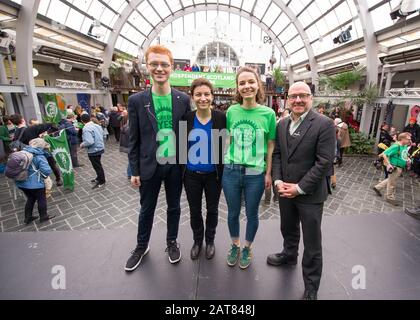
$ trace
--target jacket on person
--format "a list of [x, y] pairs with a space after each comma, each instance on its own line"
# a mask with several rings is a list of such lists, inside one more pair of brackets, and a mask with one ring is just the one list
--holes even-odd
[[342, 122], [338, 125], [337, 126], [339, 130], [340, 144], [340, 148], [346, 148], [351, 146], [350, 133], [349, 135], [348, 125], [344, 122]]
[[[155, 110], [152, 97], [151, 88], [142, 92], [130, 96], [128, 102], [129, 126], [129, 161], [132, 171], [132, 176], [139, 176], [145, 180], [150, 179], [155, 172], [158, 163], [156, 159], [156, 153], [160, 143], [156, 139], [158, 127]], [[184, 115], [190, 111], [191, 109], [189, 96], [175, 89], [171, 88], [172, 102], [172, 127], [178, 142], [179, 134], [179, 123]], [[176, 143], [176, 147], [177, 163], [179, 163], [179, 154], [178, 143]]]
[[[38, 138], [41, 133], [48, 131], [54, 128], [54, 124], [52, 123], [46, 123], [44, 124], [40, 124], [27, 127], [26, 128], [22, 135], [20, 141], [25, 144], [28, 145], [30, 140]], [[16, 140], [20, 137], [21, 130], [24, 130], [23, 126], [22, 128], [18, 128], [15, 132], [14, 140]]]
[[120, 121], [119, 119], [120, 113], [116, 111], [111, 111], [109, 115], [109, 125], [112, 127], [120, 127]]
[[420, 143], [420, 126], [416, 123], [413, 125], [408, 125], [404, 128], [403, 132], [407, 132], [411, 134], [411, 136], [412, 142], [417, 144]]
[[47, 161], [46, 156], [46, 151], [42, 149], [30, 147], [29, 146], [22, 149], [33, 154], [33, 158], [32, 163], [29, 167], [28, 172], [28, 179], [22, 182], [16, 182], [16, 186], [19, 188], [30, 189], [41, 189], [45, 187], [44, 179], [49, 176], [53, 172]]
[[[212, 110], [211, 111], [212, 129], [219, 130], [226, 129], [226, 114], [220, 111]], [[224, 167], [223, 163], [224, 153], [224, 144], [223, 138], [219, 135], [218, 144], [218, 156], [216, 168], [217, 174], [217, 178], [221, 179], [223, 172]], [[193, 111], [186, 114], [182, 119], [187, 121], [187, 138], [194, 127], [194, 120], [196, 115], [196, 111]], [[215, 152], [215, 147], [216, 143], [215, 139], [212, 139], [212, 143], [213, 159], [216, 159], [214, 152]], [[188, 138], [181, 140], [181, 143], [188, 144]], [[183, 167], [183, 177], [186, 170], [186, 164]]]
[[92, 122], [89, 122], [84, 126], [83, 131], [83, 145], [87, 150], [88, 154], [99, 154], [103, 153], [105, 148], [103, 136], [103, 131], [102, 127]]
[[335, 128], [333, 121], [327, 117], [310, 110], [304, 120], [299, 126], [296, 131], [293, 139], [288, 140], [291, 117], [284, 118], [278, 124], [277, 129], [275, 147], [273, 153], [273, 181], [280, 180], [287, 183], [296, 183], [307, 194], [297, 196], [295, 201], [303, 203], [320, 203], [325, 201], [328, 196], [328, 181], [327, 176], [331, 174], [331, 168], [335, 153], [335, 143], [336, 139]]
[[77, 131], [72, 122], [68, 120], [62, 119], [65, 121], [60, 122], [59, 129], [62, 130], [66, 130], [67, 139], [69, 144], [73, 145], [77, 145], [78, 143]]

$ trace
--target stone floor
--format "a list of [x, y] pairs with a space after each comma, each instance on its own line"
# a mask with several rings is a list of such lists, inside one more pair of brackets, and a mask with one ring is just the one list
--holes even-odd
[[[107, 182], [105, 188], [98, 190], [92, 191], [90, 181], [95, 175], [84, 151], [80, 152], [79, 158], [86, 166], [76, 169], [75, 176], [75, 191], [71, 192], [62, 188], [54, 187], [54, 192], [48, 202], [48, 214], [55, 214], [56, 218], [42, 224], [35, 222], [27, 226], [23, 222], [23, 210], [25, 203], [25, 198], [19, 190], [15, 191], [10, 180], [0, 175], [0, 232], [33, 231], [51, 231], [102, 229], [136, 228], [138, 219], [139, 205], [139, 197], [138, 190], [130, 186], [125, 174], [127, 163], [127, 154], [120, 153], [112, 136], [107, 143], [106, 152], [103, 159]], [[343, 166], [337, 170], [337, 187], [325, 204], [324, 214], [328, 216], [335, 215], [366, 214], [389, 214], [395, 212], [401, 212], [404, 207], [411, 207], [420, 202], [420, 181], [409, 177], [407, 173], [398, 181], [397, 192], [397, 199], [402, 204], [398, 207], [394, 207], [375, 195], [371, 188], [384, 175], [371, 165], [372, 159], [365, 157], [345, 157]], [[278, 205], [274, 201], [266, 205], [263, 198], [260, 208], [260, 220], [279, 219]], [[166, 203], [162, 187], [155, 215], [155, 224], [166, 224]], [[189, 225], [189, 210], [184, 191], [181, 200], [181, 225]], [[227, 206], [222, 192], [219, 208], [220, 222], [227, 221]]]

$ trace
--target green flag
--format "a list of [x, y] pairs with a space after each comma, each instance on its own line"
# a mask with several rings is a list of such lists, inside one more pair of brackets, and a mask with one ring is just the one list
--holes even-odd
[[56, 96], [55, 94], [44, 94], [45, 111], [48, 120], [54, 123], [59, 123], [62, 117], [62, 115], [58, 107]]
[[45, 139], [51, 146], [51, 152], [59, 167], [63, 177], [64, 188], [67, 188], [73, 191], [74, 189], [74, 176], [72, 163], [68, 144], [66, 132], [65, 130], [61, 130], [59, 136], [55, 137], [50, 136], [46, 136]]

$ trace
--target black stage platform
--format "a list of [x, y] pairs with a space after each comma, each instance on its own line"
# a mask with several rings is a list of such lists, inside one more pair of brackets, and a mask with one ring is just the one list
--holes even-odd
[[[177, 265], [170, 265], [165, 252], [165, 228], [156, 228], [152, 234], [151, 249], [137, 270], [129, 274], [124, 272], [124, 265], [135, 243], [136, 229], [117, 230], [23, 233], [0, 233], [0, 299], [155, 299], [159, 300], [180, 299], [219, 299], [282, 300], [299, 299], [304, 291], [300, 264], [302, 255], [301, 250], [298, 266], [285, 268], [271, 267], [266, 264], [266, 256], [279, 250], [282, 242], [278, 220], [261, 222], [254, 247], [254, 255], [251, 267], [245, 271], [237, 267], [231, 268], [226, 265], [225, 259], [229, 246], [229, 240], [226, 223], [219, 224], [216, 240], [216, 257], [208, 262], [202, 254], [201, 260], [192, 263], [189, 257], [189, 251], [192, 244], [190, 226], [181, 226], [179, 238], [184, 259]], [[324, 269], [318, 299], [420, 299], [420, 222], [401, 213], [389, 215], [358, 215], [325, 217], [323, 223]], [[366, 273], [366, 289], [353, 290], [352, 279], [361, 273], [353, 274], [351, 269], [358, 265], [364, 266]], [[55, 275], [51, 272], [56, 265], [65, 267], [65, 290], [54, 290], [52, 284]]]

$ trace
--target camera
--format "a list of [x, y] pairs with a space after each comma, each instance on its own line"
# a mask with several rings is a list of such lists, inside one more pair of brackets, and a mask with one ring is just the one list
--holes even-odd
[[383, 158], [379, 158], [373, 161], [373, 163], [374, 167], [378, 170], [382, 170], [383, 164]]
[[387, 172], [390, 174], [394, 172], [395, 168], [394, 166], [390, 166], [388, 167], [387, 168]]

